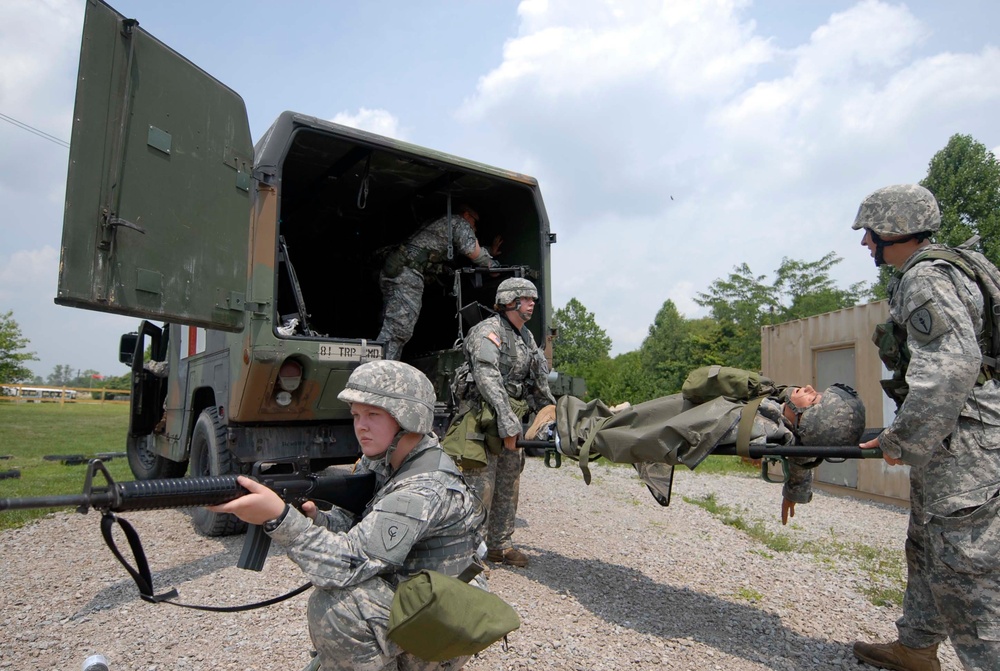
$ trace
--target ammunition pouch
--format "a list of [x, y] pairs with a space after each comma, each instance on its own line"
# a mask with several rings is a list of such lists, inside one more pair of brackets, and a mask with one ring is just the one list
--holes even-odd
[[479, 427], [479, 412], [469, 411], [456, 418], [449, 427], [441, 443], [442, 449], [453, 458], [460, 467], [464, 470], [483, 468], [487, 465], [485, 435]]
[[520, 619], [512, 607], [495, 594], [435, 571], [425, 569], [400, 584], [395, 592], [389, 615], [387, 636], [404, 650], [423, 660], [439, 661], [476, 654], [520, 626]]
[[880, 384], [885, 394], [896, 403], [897, 409], [901, 406], [908, 392], [908, 385], [904, 378], [897, 378], [894, 374], [894, 378], [880, 380]]
[[[503, 449], [503, 440], [499, 435], [495, 411], [487, 401], [481, 400], [476, 408], [470, 410], [453, 421], [441, 443], [443, 450], [454, 458], [464, 470], [486, 467], [487, 462], [486, 450], [495, 455], [501, 454]], [[513, 411], [520, 419], [528, 413], [528, 405], [526, 401], [510, 398], [509, 402]]]
[[428, 264], [436, 261], [429, 250], [413, 247], [403, 244], [391, 249], [386, 256], [382, 271], [387, 278], [397, 278], [407, 266], [419, 272], [424, 273]]

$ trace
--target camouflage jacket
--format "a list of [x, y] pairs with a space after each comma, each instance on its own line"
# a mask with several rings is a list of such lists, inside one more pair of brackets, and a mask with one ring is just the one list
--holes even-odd
[[[982, 358], [977, 337], [983, 328], [983, 298], [978, 285], [960, 270], [943, 260], [931, 260], [904, 267], [904, 273], [895, 277], [889, 287], [889, 307], [891, 320], [905, 329], [905, 340], [910, 356], [904, 375], [908, 391], [893, 420], [879, 438], [883, 453], [922, 470], [918, 474], [925, 482], [924, 501], [928, 515], [944, 515], [984, 503], [1000, 486], [1000, 382], [994, 379], [978, 384]], [[952, 439], [957, 432], [972, 436], [971, 440]]]
[[[408, 239], [403, 245], [410, 265], [422, 272], [428, 265], [441, 263], [447, 261], [447, 251], [449, 247], [448, 226], [448, 217], [444, 216], [424, 226]], [[463, 217], [453, 214], [451, 218], [451, 243], [454, 254], [467, 257], [474, 253], [478, 244], [476, 235], [469, 223]]]
[[[395, 586], [403, 578], [421, 568], [431, 568], [450, 575], [458, 575], [472, 562], [481, 540], [481, 531], [485, 515], [481, 502], [469, 488], [451, 458], [443, 453], [434, 435], [424, 437], [404, 460], [396, 472], [388, 476], [377, 475], [378, 484], [374, 497], [357, 524], [352, 514], [338, 508], [319, 513], [314, 522], [294, 508], [289, 509], [285, 519], [271, 534], [317, 588], [342, 588], [359, 584], [375, 576], [382, 576]], [[369, 459], [362, 457], [356, 472], [363, 473], [373, 470]], [[429, 460], [434, 468], [409, 469], [409, 465]]]
[[522, 417], [517, 416], [510, 406], [509, 398], [525, 400], [532, 411], [556, 403], [548, 387], [548, 365], [529, 330], [523, 326], [519, 334], [507, 319], [500, 315], [494, 315], [477, 324], [469, 331], [464, 344], [467, 366], [461, 370], [472, 378], [463, 395], [458, 401], [465, 410], [482, 398], [495, 409], [499, 437], [516, 436], [522, 432]]

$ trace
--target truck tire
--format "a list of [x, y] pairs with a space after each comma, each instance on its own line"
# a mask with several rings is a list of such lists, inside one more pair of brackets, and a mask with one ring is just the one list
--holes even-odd
[[134, 436], [130, 434], [127, 438], [126, 447], [127, 460], [133, 474], [137, 480], [144, 480], [182, 477], [187, 469], [187, 462], [176, 462], [156, 454], [147, 448], [147, 442], [153, 440], [155, 436], [149, 435]]
[[[226, 429], [219, 417], [218, 412], [213, 406], [202, 411], [194, 427], [190, 450], [190, 477], [214, 476], [236, 474], [240, 472], [231, 453], [226, 446]], [[214, 513], [203, 507], [192, 508], [193, 523], [197, 531], [206, 536], [214, 537], [239, 534], [246, 530], [246, 524], [234, 515], [225, 513]]]

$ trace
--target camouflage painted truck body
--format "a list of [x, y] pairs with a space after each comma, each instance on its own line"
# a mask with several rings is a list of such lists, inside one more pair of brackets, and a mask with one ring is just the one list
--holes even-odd
[[[542, 304], [529, 328], [550, 349], [549, 226], [538, 185], [533, 178], [293, 112], [283, 113], [253, 147], [243, 99], [99, 0], [87, 0], [71, 146], [57, 304], [141, 317], [139, 332], [122, 337], [121, 358], [133, 368], [132, 414], [127, 445], [131, 467], [138, 478], [246, 472], [260, 460], [307, 458], [313, 467], [352, 461], [358, 453], [347, 406], [336, 398], [352, 370], [364, 360], [380, 357], [381, 294], [377, 280], [384, 249], [400, 243], [422, 223], [441, 216], [461, 200], [480, 213], [479, 239], [487, 245], [497, 234], [503, 237], [501, 268], [484, 274], [458, 256], [446, 265], [443, 280], [426, 286], [422, 312], [403, 357], [428, 373], [438, 390], [440, 418], [447, 416], [449, 379], [462, 358], [456, 342], [475, 318], [475, 303], [491, 305], [497, 283], [509, 276], [529, 276], [538, 286]], [[233, 520], [205, 513], [195, 523], [206, 533], [234, 532]], [[159, 377], [142, 365], [145, 351], [167, 364], [167, 377]]]

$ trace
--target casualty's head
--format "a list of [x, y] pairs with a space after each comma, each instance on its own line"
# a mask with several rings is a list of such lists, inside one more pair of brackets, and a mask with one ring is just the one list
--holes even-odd
[[432, 432], [436, 397], [432, 382], [420, 371], [407, 363], [391, 360], [378, 360], [362, 364], [352, 372], [345, 387], [338, 395], [339, 399], [351, 404], [351, 411], [356, 435], [365, 455], [371, 458], [379, 458], [386, 454], [407, 434], [423, 435]]
[[501, 282], [497, 290], [495, 301], [495, 307], [502, 312], [506, 313], [515, 312], [523, 322], [529, 321], [533, 313], [535, 303], [538, 297], [537, 289], [532, 282], [524, 278], [510, 278]]
[[[941, 216], [937, 201], [930, 191], [918, 184], [905, 184], [885, 187], [877, 190], [866, 197], [862, 202], [852, 228], [856, 230], [866, 230], [861, 244], [868, 247], [878, 266], [886, 264], [885, 252], [887, 247], [910, 241], [920, 242], [928, 239], [941, 227]], [[900, 264], [905, 258], [895, 260]]]
[[817, 392], [810, 386], [795, 388], [789, 393], [785, 404], [786, 410], [790, 408], [796, 418], [794, 422], [794, 431], [800, 444], [815, 446], [834, 446], [857, 445], [864, 430], [866, 418], [864, 405], [856, 391], [849, 386], [838, 383], [828, 387], [822, 392]]

